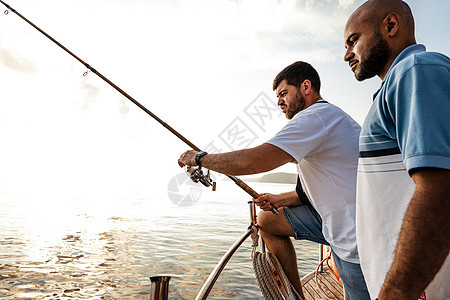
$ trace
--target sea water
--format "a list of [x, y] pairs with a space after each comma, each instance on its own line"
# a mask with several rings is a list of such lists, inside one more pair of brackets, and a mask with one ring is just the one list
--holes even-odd
[[[248, 201], [250, 197], [232, 182], [220, 181], [216, 192], [201, 188], [189, 186], [183, 190], [175, 188], [169, 184], [165, 194], [140, 193], [106, 194], [102, 193], [71, 196], [54, 195], [37, 199], [32, 191], [16, 193], [0, 193], [0, 299], [149, 299], [151, 284], [149, 276], [170, 275], [169, 299], [194, 299], [205, 280], [226, 251], [246, 230], [250, 223]], [[237, 251], [226, 266], [211, 292], [209, 299], [263, 299], [257, 284], [251, 262], [252, 241], [249, 237]], [[294, 241], [301, 276], [314, 270], [318, 262], [318, 245], [310, 242]], [[295, 185], [283, 184], [250, 183], [256, 191], [277, 193], [293, 190]]]

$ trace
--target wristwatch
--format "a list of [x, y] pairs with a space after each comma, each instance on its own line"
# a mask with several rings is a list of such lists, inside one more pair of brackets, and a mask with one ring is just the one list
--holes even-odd
[[201, 166], [201, 164], [200, 159], [208, 153], [204, 151], [201, 151], [199, 152], [195, 155], [195, 162], [200, 168]]

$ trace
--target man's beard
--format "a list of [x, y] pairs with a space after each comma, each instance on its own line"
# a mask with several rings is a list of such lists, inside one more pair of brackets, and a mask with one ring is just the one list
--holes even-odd
[[360, 59], [360, 64], [359, 71], [355, 69], [355, 76], [358, 81], [362, 81], [373, 77], [379, 74], [385, 66], [386, 62], [389, 57], [390, 52], [389, 47], [386, 41], [382, 38], [380, 34], [376, 35], [377, 42], [368, 52], [367, 56], [364, 60]]
[[297, 88], [297, 93], [295, 97], [297, 99], [292, 104], [287, 107], [286, 115], [287, 119], [291, 119], [299, 112], [304, 109], [306, 103], [299, 90]]

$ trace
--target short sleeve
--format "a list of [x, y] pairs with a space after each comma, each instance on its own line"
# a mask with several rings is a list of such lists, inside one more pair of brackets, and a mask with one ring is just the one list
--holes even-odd
[[280, 131], [271, 139], [267, 143], [276, 146], [291, 155], [296, 161], [298, 163], [306, 156], [320, 149], [326, 139], [326, 131], [322, 122], [318, 116], [313, 112], [305, 110], [296, 114], [281, 131]]
[[432, 167], [450, 169], [450, 73], [449, 64], [417, 63], [397, 77], [397, 85], [392, 85], [387, 100], [388, 109], [396, 127], [396, 133], [403, 160], [409, 172], [415, 168]]

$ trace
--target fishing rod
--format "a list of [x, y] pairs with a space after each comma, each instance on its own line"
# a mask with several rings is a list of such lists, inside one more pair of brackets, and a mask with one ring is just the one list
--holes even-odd
[[[38, 31], [57, 45], [86, 67], [89, 70], [98, 76], [116, 90], [136, 105], [185, 143], [195, 151], [201, 151], [201, 149], [194, 144], [157, 116], [140, 103], [119, 87], [99, 72], [53, 38], [6, 3], [1, 0], [0, 1], [8, 10], [4, 11], [6, 16], [9, 10], [14, 13]], [[207, 176], [204, 176], [200, 168], [196, 169], [188, 169], [187, 171], [191, 178], [196, 182], [200, 181], [203, 185], [208, 186], [212, 185], [209, 176], [209, 170]], [[260, 195], [244, 182], [240, 179], [234, 176], [224, 174], [237, 185], [255, 199]], [[271, 211], [276, 215], [279, 213], [276, 208], [272, 207]], [[86, 71], [83, 75], [87, 75]]]

